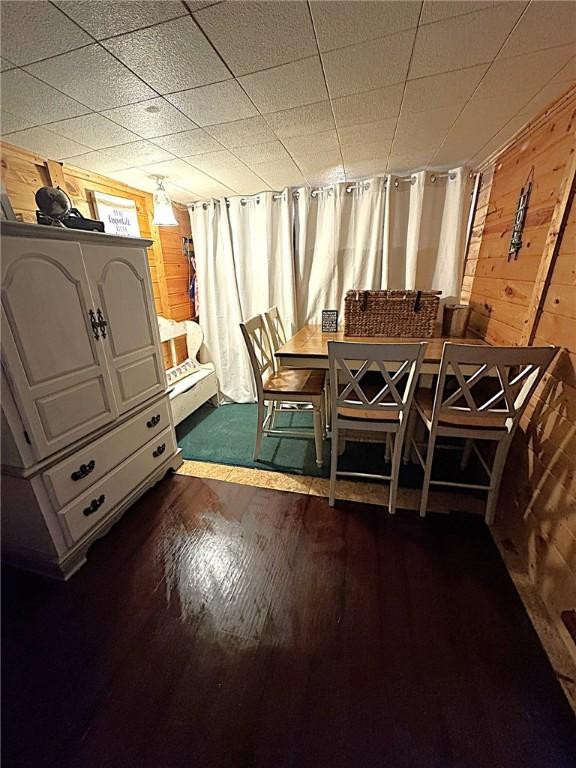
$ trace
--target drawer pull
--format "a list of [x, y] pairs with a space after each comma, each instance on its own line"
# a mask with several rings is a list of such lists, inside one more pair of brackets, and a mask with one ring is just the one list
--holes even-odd
[[89, 506], [84, 509], [82, 513], [86, 516], [89, 516], [98, 510], [105, 500], [105, 496], [101, 495], [98, 499], [93, 499]]
[[159, 445], [153, 452], [152, 456], [156, 458], [158, 457], [164, 453], [166, 446], [165, 442], [164, 444]]
[[74, 481], [78, 481], [84, 478], [92, 472], [95, 468], [95, 460], [91, 460], [86, 464], [82, 464], [77, 471], [74, 471], [71, 475], [71, 479]]
[[151, 417], [151, 419], [146, 424], [148, 428], [152, 428], [158, 425], [160, 421], [160, 415], [158, 414], [156, 415]]

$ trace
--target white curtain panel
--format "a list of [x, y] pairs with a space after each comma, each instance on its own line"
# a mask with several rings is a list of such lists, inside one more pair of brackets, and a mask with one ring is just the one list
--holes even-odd
[[[299, 325], [321, 322], [322, 309], [338, 309], [342, 314], [345, 294], [349, 288], [375, 289], [380, 287], [382, 268], [382, 248], [385, 200], [385, 178], [379, 177], [358, 185], [338, 184], [322, 189], [313, 196], [310, 188], [299, 189], [295, 205], [296, 289]], [[358, 186], [347, 193], [347, 186]]]
[[195, 205], [190, 211], [191, 223], [197, 269], [199, 300], [201, 309], [200, 322], [204, 335], [203, 359], [214, 362], [218, 377], [221, 396], [224, 401], [241, 402], [252, 402], [256, 397], [247, 353], [239, 325], [243, 318], [226, 201], [223, 197], [218, 201]]

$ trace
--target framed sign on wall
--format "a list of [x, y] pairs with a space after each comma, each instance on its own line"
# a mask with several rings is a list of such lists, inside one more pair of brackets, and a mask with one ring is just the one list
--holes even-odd
[[104, 224], [106, 234], [113, 234], [123, 236], [136, 237], [140, 237], [137, 208], [135, 201], [128, 198], [123, 198], [92, 190], [91, 194], [97, 216]]

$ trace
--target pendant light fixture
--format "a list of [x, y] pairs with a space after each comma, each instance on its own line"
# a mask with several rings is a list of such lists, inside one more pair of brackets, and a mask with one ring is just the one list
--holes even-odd
[[178, 226], [178, 222], [175, 218], [170, 197], [164, 188], [162, 180], [163, 177], [156, 177], [157, 187], [153, 195], [154, 212], [153, 223], [156, 226]]

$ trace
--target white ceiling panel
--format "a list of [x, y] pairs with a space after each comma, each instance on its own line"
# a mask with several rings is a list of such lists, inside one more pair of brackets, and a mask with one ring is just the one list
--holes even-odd
[[519, 113], [527, 119], [527, 116], [534, 116], [546, 108], [557, 99], [565, 92], [567, 87], [565, 82], [550, 82], [533, 97], [521, 106]]
[[85, 154], [67, 158], [63, 158], [68, 165], [82, 169], [105, 175], [115, 171], [130, 167], [131, 164], [123, 158], [115, 157], [111, 157], [107, 154], [107, 150], [97, 150]]
[[133, 103], [156, 96], [154, 92], [110, 54], [98, 45], [93, 45], [43, 61], [25, 68], [28, 72], [97, 111]]
[[152, 138], [189, 130], [196, 128], [196, 124], [163, 98], [159, 97], [127, 106], [105, 111], [101, 114], [143, 138]]
[[20, 69], [16, 69], [5, 72], [0, 75], [0, 92], [2, 111], [7, 111], [23, 121], [27, 121], [32, 125], [37, 125], [89, 113], [90, 109], [63, 94]]
[[14, 68], [15, 65], [6, 59], [2, 57], [0, 57], [0, 71], [6, 71], [6, 70]]
[[344, 166], [347, 181], [353, 181], [362, 179], [371, 176], [382, 175], [386, 173], [387, 165], [386, 159], [380, 158], [372, 158], [367, 160], [353, 161], [345, 161]]
[[526, 115], [515, 117], [508, 123], [486, 144], [482, 148], [477, 155], [473, 158], [473, 162], [480, 162], [489, 157], [491, 153], [497, 150], [512, 138], [519, 130], [525, 126], [528, 121]]
[[136, 74], [158, 92], [164, 94], [210, 84], [231, 78], [230, 73], [190, 16], [186, 16], [152, 27], [107, 40], [103, 44]]
[[513, 95], [520, 92], [532, 90], [534, 94], [539, 90], [569, 62], [573, 52], [573, 46], [569, 45], [549, 49], [512, 58], [495, 60], [485, 75], [475, 94], [475, 98], [489, 98], [497, 96]]
[[296, 62], [270, 69], [240, 78], [240, 82], [261, 113], [269, 113], [314, 103], [327, 99], [327, 93], [319, 57], [315, 56]]
[[297, 165], [293, 162], [291, 158], [287, 157], [286, 158], [265, 163], [255, 164], [251, 166], [255, 173], [261, 178], [273, 189], [280, 189], [286, 186], [301, 186], [306, 184], [306, 179], [301, 173]]
[[372, 123], [388, 118], [396, 117], [399, 113], [404, 87], [401, 83], [387, 88], [383, 88], [360, 94], [336, 99], [332, 101], [336, 123], [338, 128], [366, 123]]
[[335, 2], [331, 0], [312, 0], [311, 9], [318, 37], [320, 51], [327, 51], [384, 36], [409, 29], [416, 28], [420, 11], [420, 3], [402, 0], [392, 2], [376, 2], [360, 0], [353, 2]]
[[139, 141], [126, 144], [119, 146], [106, 149], [107, 155], [112, 158], [120, 158], [128, 164], [125, 167], [142, 165], [172, 159], [172, 154], [148, 141], [144, 140]]
[[338, 136], [344, 152], [344, 147], [353, 147], [357, 145], [379, 143], [382, 145], [387, 145], [394, 134], [397, 122], [397, 118], [390, 118], [385, 120], [353, 126], [342, 127], [338, 129]]
[[257, 144], [274, 141], [276, 137], [266, 121], [262, 116], [258, 116], [241, 120], [215, 125], [207, 126], [206, 131], [225, 147], [232, 149], [236, 147], [251, 146]]
[[292, 0], [288, 2], [237, 2], [218, 3], [196, 13], [195, 18], [235, 75], [239, 76], [274, 67], [314, 55], [317, 51], [316, 43], [307, 3], [300, 0]]
[[34, 122], [13, 114], [4, 109], [0, 110], [0, 134], [6, 134], [26, 129], [35, 126]]
[[434, 147], [440, 144], [454, 123], [460, 111], [459, 107], [445, 107], [440, 109], [429, 110], [423, 113], [409, 114], [402, 112], [399, 119], [393, 149], [394, 153], [405, 154], [412, 149], [423, 150], [427, 147]]
[[228, 168], [219, 170], [215, 177], [219, 182], [242, 194], [252, 194], [269, 189], [269, 185], [255, 173], [247, 167], [241, 168]]
[[[166, 178], [173, 183], [186, 189], [195, 189], [192, 185], [191, 179], [199, 174], [190, 164], [181, 159], [174, 159], [166, 161], [142, 165], [141, 170], [153, 176], [161, 176]], [[202, 179], [206, 178], [204, 174], [200, 174]]]
[[166, 98], [188, 116], [198, 125], [202, 127], [226, 122], [230, 122], [257, 115], [258, 111], [236, 81], [231, 80], [171, 94]]
[[161, 137], [157, 137], [153, 139], [154, 143], [178, 157], [184, 157], [220, 150], [222, 146], [202, 129], [195, 129]]
[[332, 98], [345, 96], [402, 82], [406, 79], [415, 32], [415, 30], [409, 30], [404, 32], [325, 53], [322, 57], [329, 91]]
[[302, 171], [305, 176], [310, 180], [315, 181], [322, 175], [323, 171], [327, 171], [331, 175], [343, 173], [342, 162], [342, 156], [339, 148], [325, 151], [319, 151], [315, 153], [297, 156], [293, 156], [295, 161]]
[[552, 82], [561, 82], [569, 84], [570, 83], [576, 82], [576, 55], [569, 60], [569, 62], [557, 73], [556, 73], [552, 79]]
[[576, 48], [576, 3], [570, 0], [548, 0], [544, 2], [531, 2], [499, 54], [497, 58], [505, 58], [565, 44], [569, 44]]
[[49, 125], [51, 131], [78, 142], [91, 149], [101, 149], [138, 140], [138, 136], [99, 114], [94, 113], [87, 115], [56, 122]]
[[218, 171], [229, 169], [243, 169], [245, 166], [240, 159], [228, 150], [221, 150], [215, 152], [207, 153], [189, 157], [187, 161], [190, 165], [214, 177]]
[[299, 156], [325, 152], [333, 150], [339, 150], [339, 145], [338, 136], [335, 129], [333, 130], [317, 133], [306, 136], [301, 136], [283, 139], [283, 143], [292, 155]]
[[52, 132], [43, 127], [32, 128], [3, 136], [3, 139], [12, 144], [29, 150], [38, 154], [45, 155], [50, 159], [59, 160], [63, 158], [82, 154], [87, 151], [87, 147], [65, 137]]
[[194, 194], [193, 197], [194, 200], [200, 200], [214, 197], [215, 198], [225, 197], [234, 194], [234, 190], [201, 172], [190, 169], [191, 173], [188, 177], [187, 182], [193, 189]]
[[489, 62], [495, 57], [522, 12], [525, 3], [506, 2], [489, 9], [459, 16], [419, 27], [416, 38], [409, 74], [409, 78], [417, 78]]
[[234, 153], [244, 162], [251, 167], [256, 164], [284, 160], [289, 158], [287, 151], [281, 142], [277, 140], [270, 142], [248, 146], [235, 148]]
[[[0, 3], [1, 39], [2, 54], [15, 64], [22, 65], [34, 62], [90, 44], [93, 40], [72, 21], [51, 3], [23, 0], [4, 0]], [[25, 34], [20, 33], [25, 29]]]
[[341, 148], [345, 166], [356, 165], [362, 162], [374, 161], [385, 168], [389, 154], [391, 142], [390, 140], [377, 142], [357, 144], [348, 146]]
[[56, 5], [92, 36], [100, 40], [115, 35], [119, 35], [185, 15], [187, 12], [182, 3], [169, 0], [163, 0], [154, 2], [135, 0], [57, 0]]
[[432, 148], [429, 150], [424, 150], [412, 151], [408, 154], [404, 155], [400, 153], [397, 154], [392, 152], [389, 158], [387, 171], [394, 174], [405, 175], [414, 171], [425, 169], [429, 163], [433, 152]]
[[468, 0], [424, 0], [420, 24], [425, 24], [443, 20], [452, 17], [493, 7], [494, 3], [493, 0], [486, 1]]
[[402, 107], [403, 112], [420, 112], [441, 107], [457, 105], [463, 106], [470, 97], [488, 68], [489, 64], [484, 64], [473, 67], [408, 81], [406, 85]]
[[338, 183], [346, 181], [346, 173], [343, 164], [331, 165], [328, 163], [328, 159], [318, 158], [316, 163], [308, 166], [306, 172], [306, 177], [309, 184], [318, 186]]
[[324, 101], [317, 103], [266, 114], [266, 120], [277, 136], [282, 139], [325, 131], [334, 128], [334, 119], [330, 102]]

